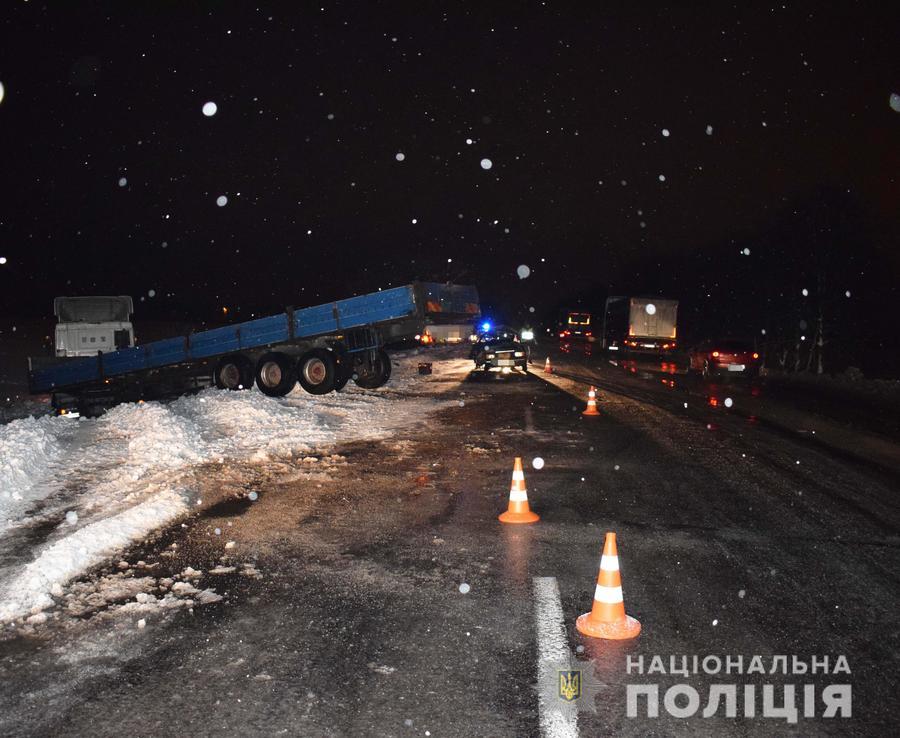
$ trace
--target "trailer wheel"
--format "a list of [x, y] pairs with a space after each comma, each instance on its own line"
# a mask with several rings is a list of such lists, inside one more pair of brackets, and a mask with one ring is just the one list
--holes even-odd
[[306, 392], [316, 395], [323, 395], [335, 389], [338, 372], [334, 354], [326, 349], [313, 349], [302, 356], [297, 364], [298, 381]]
[[377, 353], [374, 360], [356, 367], [356, 376], [354, 376], [354, 381], [359, 387], [367, 389], [375, 389], [385, 384], [389, 379], [391, 372], [391, 363], [390, 358], [384, 350], [380, 349]]
[[252, 364], [246, 357], [238, 355], [222, 357], [219, 361], [214, 372], [214, 381], [217, 388], [231, 390], [242, 390], [251, 388], [254, 380]]
[[279, 353], [269, 353], [262, 356], [257, 363], [255, 373], [256, 384], [260, 391], [271, 397], [280, 397], [290, 393], [297, 381], [296, 370], [289, 356]]
[[352, 357], [342, 352], [336, 352], [334, 354], [336, 365], [336, 376], [335, 380], [334, 391], [338, 392], [344, 389], [344, 388], [351, 378], [353, 373], [353, 362]]

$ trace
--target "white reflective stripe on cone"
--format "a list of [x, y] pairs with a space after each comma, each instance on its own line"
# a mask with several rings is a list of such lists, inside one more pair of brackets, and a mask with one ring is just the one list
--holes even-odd
[[594, 600], [607, 604], [615, 604], [623, 602], [622, 587], [610, 587], [597, 584], [594, 597]]
[[527, 492], [524, 490], [511, 490], [509, 498], [512, 501], [518, 502], [527, 501]]
[[515, 481], [524, 481], [524, 472], [519, 470], [513, 471], [512, 480]]
[[618, 557], [616, 556], [603, 555], [601, 558], [600, 567], [601, 570], [610, 571], [619, 571]]

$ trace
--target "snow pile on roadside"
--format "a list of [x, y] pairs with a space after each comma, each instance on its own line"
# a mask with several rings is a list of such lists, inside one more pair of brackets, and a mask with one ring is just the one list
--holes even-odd
[[51, 593], [60, 591], [61, 586], [80, 573], [103, 562], [106, 558], [135, 540], [145, 537], [156, 528], [184, 513], [188, 507], [182, 494], [176, 491], [166, 491], [115, 516], [90, 524], [49, 546], [10, 583], [0, 599], [0, 622], [11, 620], [29, 612], [35, 613], [53, 604]]
[[16, 421], [0, 429], [0, 555], [4, 544], [3, 530], [29, 524], [29, 515], [51, 520], [68, 516], [69, 522], [58, 527], [28, 565], [8, 569], [0, 583], [0, 623], [52, 606], [54, 595], [66, 582], [187, 511], [197, 489], [192, 489], [191, 472], [199, 465], [211, 462], [255, 462], [329, 452], [340, 442], [375, 440], [443, 405], [428, 390], [428, 377], [418, 378], [415, 354], [400, 360], [391, 383], [382, 390], [370, 391], [354, 388], [316, 398], [298, 389], [282, 399], [270, 399], [256, 390], [225, 392], [211, 389], [164, 404], [152, 402], [116, 406], [95, 422], [56, 416]]
[[18, 508], [28, 501], [31, 492], [51, 461], [59, 457], [61, 450], [54, 417], [45, 416], [38, 419], [30, 418], [15, 421], [0, 427], [0, 521], [4, 520]]

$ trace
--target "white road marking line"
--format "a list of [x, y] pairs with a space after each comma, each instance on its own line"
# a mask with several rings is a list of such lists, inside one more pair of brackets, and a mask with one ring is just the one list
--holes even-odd
[[[538, 659], [538, 677], [540, 685], [555, 681], [557, 676], [554, 666], [572, 659], [568, 645], [557, 579], [553, 577], [533, 577], [535, 605], [535, 621], [537, 633]], [[577, 724], [577, 714], [574, 710], [567, 713], [557, 710], [548, 709], [543, 692], [539, 689], [539, 712], [541, 735], [545, 738], [575, 738], [579, 735]]]

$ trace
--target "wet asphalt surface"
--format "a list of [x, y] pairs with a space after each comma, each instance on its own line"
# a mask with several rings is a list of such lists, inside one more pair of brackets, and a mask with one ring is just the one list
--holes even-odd
[[[218, 603], [147, 617], [147, 628], [137, 630], [134, 616], [94, 616], [0, 642], [0, 735], [227, 735], [528, 736], [541, 734], [535, 687], [537, 651], [532, 577], [557, 578], [568, 641], [602, 684], [596, 712], [578, 714], [580, 735], [886, 735], [893, 731], [898, 674], [897, 598], [900, 545], [897, 480], [888, 470], [833, 452], [819, 442], [752, 419], [748, 412], [679, 397], [653, 373], [641, 378], [615, 368], [598, 370], [594, 357], [553, 353], [563, 390], [535, 376], [459, 382], [459, 375], [446, 376], [447, 397], [458, 401], [387, 442], [341, 447], [329, 458], [235, 471], [233, 483], [215, 490], [220, 501], [123, 556], [131, 562], [141, 559], [161, 577], [192, 565], [225, 598]], [[685, 682], [699, 690], [703, 711], [711, 684], [778, 684], [804, 685], [853, 684], [853, 718], [801, 718], [795, 726], [774, 718], [670, 718], [626, 718], [625, 685], [658, 683], [662, 689]], [[710, 656], [763, 656], [768, 667], [774, 655], [847, 657], [852, 675], [627, 676], [626, 657]], [[590, 641], [574, 631], [575, 618], [590, 608], [603, 533], [617, 531], [626, 609], [644, 624], [639, 638], [625, 642]], [[542, 520], [533, 526], [502, 526], [495, 516], [505, 508], [514, 456], [524, 456], [529, 499]], [[601, 418], [582, 417], [584, 385], [565, 376], [588, 380], [602, 376]], [[209, 575], [209, 568], [222, 564], [253, 564], [259, 576]], [[539, 471], [530, 462], [539, 455], [546, 463]], [[224, 537], [235, 541], [234, 549], [223, 551]]]

